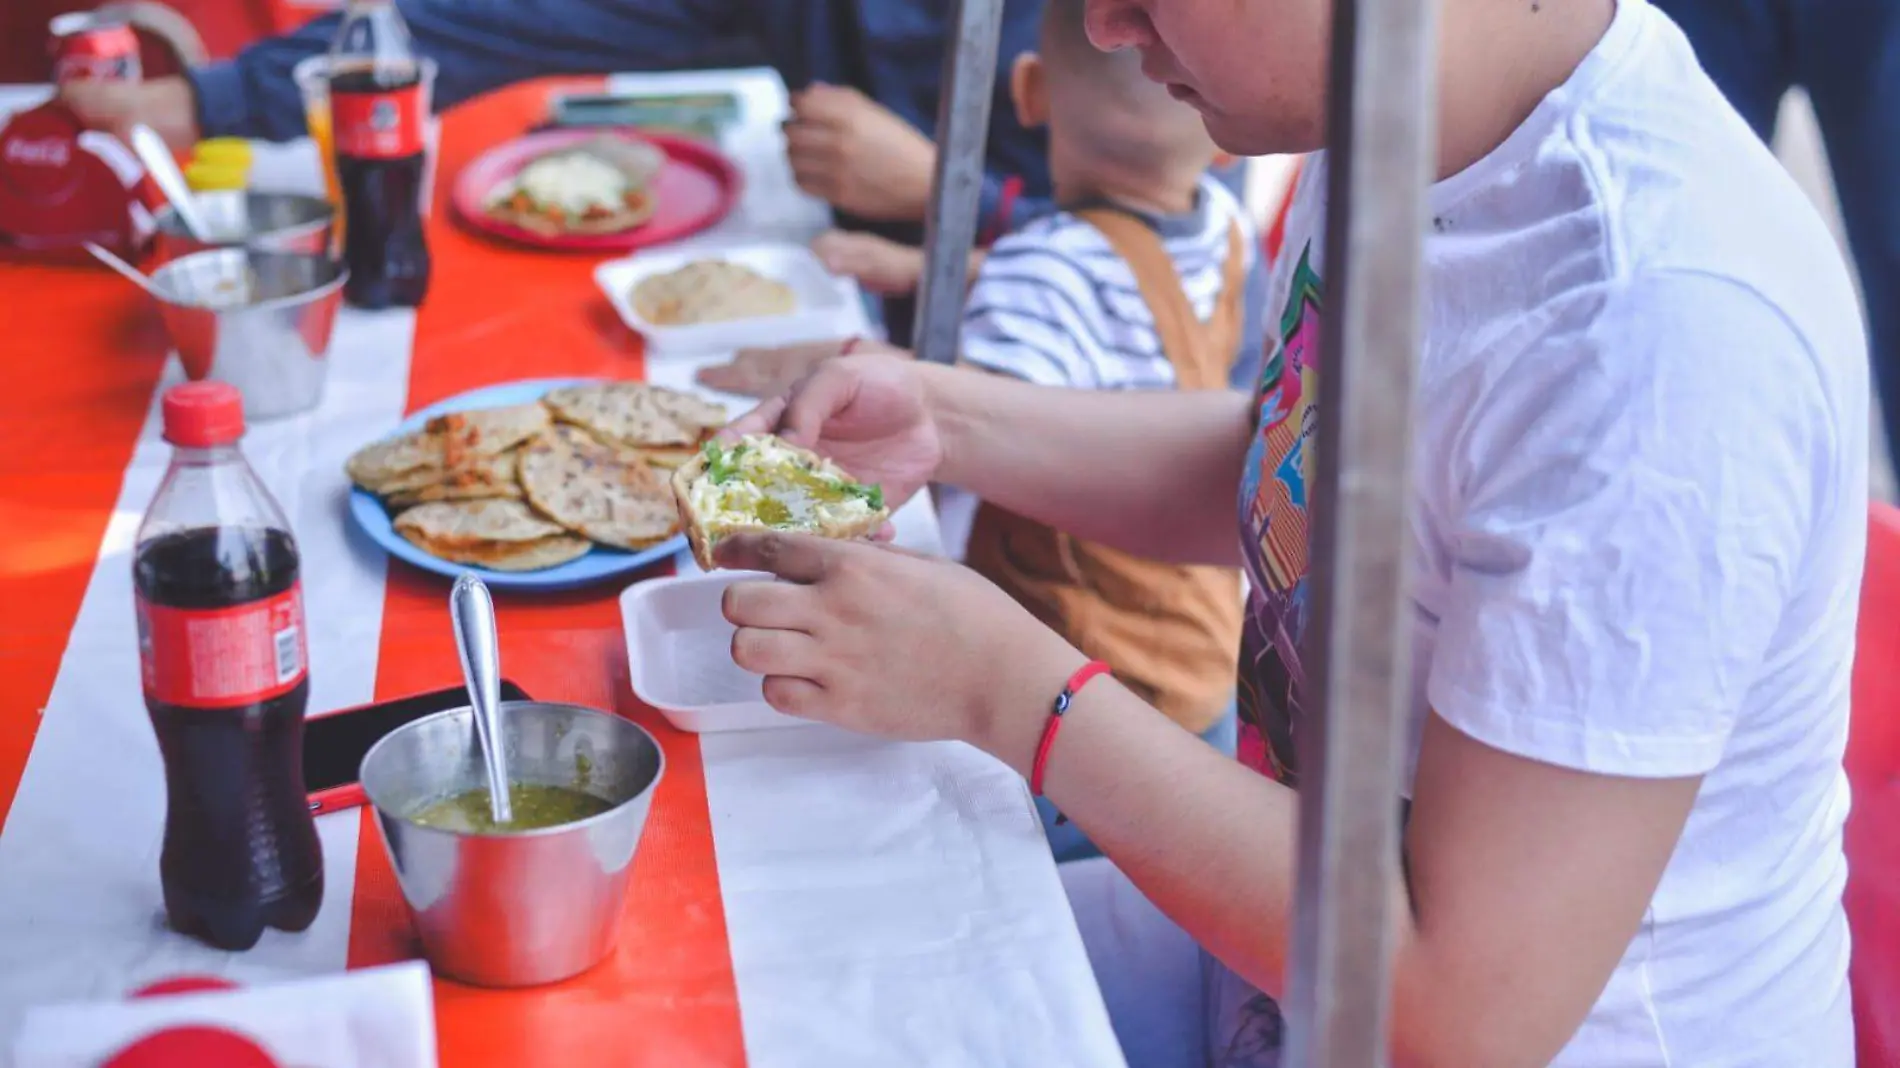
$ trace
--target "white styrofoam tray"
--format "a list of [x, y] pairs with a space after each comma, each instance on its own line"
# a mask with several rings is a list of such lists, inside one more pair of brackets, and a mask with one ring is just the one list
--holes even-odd
[[650, 580], [628, 587], [620, 600], [633, 692], [642, 702], [658, 710], [676, 728], [695, 733], [748, 730], [802, 725], [803, 721], [779, 713], [766, 704], [762, 694], [762, 677], [743, 670], [731, 660], [731, 643], [735, 628], [723, 616], [721, 600], [725, 587], [742, 580], [772, 580], [772, 576], [752, 572], [722, 571]]
[[[621, 318], [661, 352], [699, 353], [729, 351], [752, 345], [780, 345], [839, 337], [850, 332], [857, 290], [851, 281], [831, 274], [808, 248], [792, 243], [764, 243], [706, 248], [651, 251], [599, 264], [594, 277]], [[632, 292], [644, 279], [708, 259], [720, 259], [743, 265], [792, 287], [797, 309], [789, 314], [685, 326], [663, 326], [650, 323], [632, 306]]]

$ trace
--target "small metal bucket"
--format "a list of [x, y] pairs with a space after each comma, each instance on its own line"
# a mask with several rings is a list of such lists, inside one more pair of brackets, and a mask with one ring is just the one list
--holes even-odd
[[209, 241], [191, 237], [169, 205], [155, 215], [157, 262], [161, 264], [206, 249], [244, 245], [278, 251], [323, 255], [334, 254], [333, 240], [336, 229], [336, 209], [326, 198], [301, 194], [234, 190], [218, 190], [194, 194], [193, 199], [212, 230]]
[[241, 390], [246, 418], [262, 420], [304, 412], [321, 401], [327, 353], [348, 270], [327, 255], [225, 247], [190, 254], [161, 266], [151, 277], [167, 328], [188, 378], [227, 381]]
[[506, 833], [466, 833], [419, 825], [412, 818], [441, 799], [486, 785], [471, 711], [465, 708], [437, 714], [392, 731], [364, 757], [360, 780], [376, 814], [383, 840], [431, 967], [449, 978], [484, 987], [517, 987], [555, 982], [581, 973], [604, 959], [615, 945], [624, 911], [631, 865], [665, 761], [654, 737], [629, 720], [579, 706], [531, 701], [501, 703], [501, 734], [512, 781], [575, 789], [616, 804], [603, 814], [550, 828]]

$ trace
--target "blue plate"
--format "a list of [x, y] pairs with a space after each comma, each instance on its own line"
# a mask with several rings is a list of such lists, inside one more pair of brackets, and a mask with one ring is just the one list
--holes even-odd
[[[424, 552], [395, 532], [391, 516], [377, 497], [357, 487], [350, 496], [350, 514], [359, 528], [388, 554], [422, 569], [451, 578], [470, 571], [494, 589], [556, 591], [576, 588], [624, 576], [670, 558], [688, 546], [684, 534], [635, 553], [596, 545], [585, 555], [560, 566], [533, 571], [501, 571], [449, 562]], [[404, 433], [421, 428], [431, 417], [451, 412], [500, 407], [538, 400], [552, 389], [595, 381], [590, 379], [546, 379], [507, 383], [466, 392], [423, 409], [402, 422], [393, 433]]]

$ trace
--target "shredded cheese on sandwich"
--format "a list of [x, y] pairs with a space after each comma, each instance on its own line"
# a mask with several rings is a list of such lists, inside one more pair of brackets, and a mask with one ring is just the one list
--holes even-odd
[[884, 509], [882, 489], [814, 470], [807, 458], [770, 436], [748, 436], [729, 447], [712, 440], [703, 447], [708, 462], [705, 475], [690, 487], [691, 506], [709, 535], [716, 539], [739, 529], [766, 527], [775, 529], [814, 532], [860, 523]]

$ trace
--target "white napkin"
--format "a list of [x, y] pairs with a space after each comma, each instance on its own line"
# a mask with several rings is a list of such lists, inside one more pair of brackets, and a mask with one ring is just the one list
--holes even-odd
[[219, 991], [96, 1003], [41, 1006], [29, 1010], [13, 1047], [13, 1068], [93, 1068], [143, 1036], [177, 1025], [206, 1024], [228, 1028], [260, 1043], [283, 1068], [436, 1068], [437, 1062], [430, 972], [420, 961], [320, 977]]

